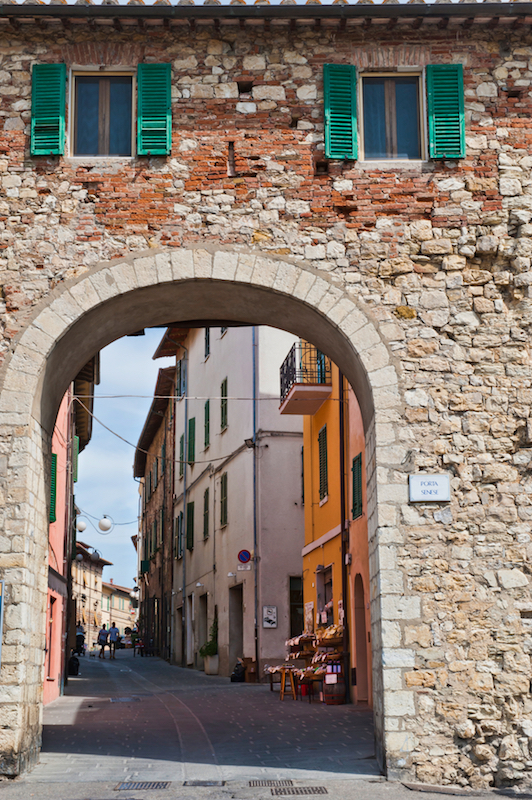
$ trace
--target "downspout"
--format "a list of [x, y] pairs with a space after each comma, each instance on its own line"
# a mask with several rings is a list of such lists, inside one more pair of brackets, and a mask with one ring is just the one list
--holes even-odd
[[340, 397], [339, 410], [340, 444], [340, 499], [341, 521], [342, 594], [344, 615], [343, 628], [343, 654], [345, 685], [345, 702], [350, 704], [350, 668], [349, 645], [348, 614], [348, 582], [346, 558], [349, 534], [349, 530], [346, 524], [346, 493], [345, 478], [346, 474], [345, 441], [345, 413], [344, 376], [340, 370], [339, 375], [339, 393]]
[[[161, 535], [162, 539], [161, 568], [161, 604], [160, 627], [160, 641], [164, 653], [168, 653], [167, 632], [168, 628], [167, 619], [168, 609], [165, 594], [165, 570], [166, 566], [165, 551], [166, 538], [165, 534], [166, 516], [165, 512], [167, 484], [166, 463], [161, 459], [163, 466], [162, 509], [161, 520], [162, 526]], [[164, 456], [166, 461], [167, 426], [164, 420]], [[167, 656], [163, 654], [163, 659]]]
[[182, 533], [183, 537], [182, 572], [182, 606], [183, 610], [182, 615], [182, 667], [187, 667], [187, 643], [188, 611], [186, 587], [186, 578], [187, 528], [187, 467], [188, 445], [188, 349], [182, 345], [181, 346], [185, 354], [184, 361], [184, 393], [185, 397], [184, 404], [184, 436], [183, 459], [183, 524]]
[[253, 402], [253, 541], [254, 563], [254, 630], [255, 656], [257, 675], [257, 680], [259, 680], [259, 637], [258, 616], [259, 608], [258, 585], [258, 568], [259, 560], [258, 555], [257, 482], [257, 450], [258, 446], [257, 441], [257, 390], [256, 386], [257, 380], [256, 345], [256, 326], [252, 327], [252, 358]]
[[[174, 537], [175, 527], [175, 509], [174, 505], [175, 489], [175, 461], [176, 431], [177, 391], [177, 358], [176, 361], [176, 377], [175, 381], [172, 401], [173, 405], [171, 446], [172, 460], [167, 457], [167, 462], [172, 465], [171, 476], [171, 539], [174, 549], [176, 545]], [[171, 608], [169, 657], [170, 663], [173, 663], [174, 655], [175, 614], [174, 570], [172, 566], [171, 577]], [[175, 549], [171, 554], [172, 564], [175, 557]]]

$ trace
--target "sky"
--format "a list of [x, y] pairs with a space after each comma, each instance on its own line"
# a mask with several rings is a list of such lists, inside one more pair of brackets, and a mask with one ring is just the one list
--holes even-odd
[[[123, 442], [94, 420], [92, 438], [79, 458], [78, 481], [75, 486], [75, 504], [87, 515], [81, 515], [87, 522], [87, 529], [77, 535], [78, 539], [96, 548], [104, 559], [114, 563], [103, 568], [103, 580], [109, 582], [111, 577], [118, 585], [133, 587], [137, 569], [137, 558], [131, 539], [138, 529], [138, 484], [133, 477], [133, 464], [135, 448]], [[146, 330], [146, 336], [121, 338], [101, 351], [100, 385], [96, 387], [94, 415], [114, 431], [136, 445], [143, 427], [153, 396], [158, 370], [174, 363], [174, 359], [151, 360], [165, 329]], [[97, 522], [104, 514], [112, 518], [116, 524], [109, 534], [103, 536], [97, 527]], [[142, 398], [122, 397], [109, 400], [101, 395], [147, 395]]]

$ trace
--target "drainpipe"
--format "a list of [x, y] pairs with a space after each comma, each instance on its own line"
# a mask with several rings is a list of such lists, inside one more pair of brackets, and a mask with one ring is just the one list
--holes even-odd
[[340, 439], [340, 498], [341, 520], [341, 548], [342, 570], [342, 592], [344, 616], [343, 649], [344, 674], [345, 678], [345, 702], [350, 704], [350, 667], [349, 644], [348, 615], [348, 580], [346, 558], [349, 534], [349, 530], [346, 524], [346, 492], [345, 479], [346, 473], [345, 440], [345, 412], [344, 375], [339, 371], [339, 392], [340, 396], [339, 411]]
[[259, 637], [258, 616], [259, 608], [258, 585], [258, 542], [257, 477], [257, 450], [258, 446], [257, 441], [257, 391], [256, 387], [257, 381], [256, 344], [256, 326], [252, 327], [252, 362], [253, 384], [253, 540], [254, 562], [254, 632], [255, 656], [257, 675], [257, 680], [259, 680]]
[[185, 395], [184, 406], [184, 441], [183, 464], [183, 527], [182, 531], [183, 539], [182, 572], [182, 600], [183, 604], [182, 621], [182, 666], [187, 668], [187, 643], [188, 611], [186, 587], [186, 581], [187, 525], [187, 466], [188, 444], [188, 349], [182, 345], [181, 346], [185, 353], [184, 364], [184, 391]]

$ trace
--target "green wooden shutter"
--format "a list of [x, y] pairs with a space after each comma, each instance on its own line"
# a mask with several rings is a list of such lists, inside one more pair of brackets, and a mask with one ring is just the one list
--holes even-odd
[[362, 499], [362, 454], [360, 453], [353, 459], [352, 466], [352, 494], [353, 498], [352, 513], [353, 520], [361, 516], [363, 512]]
[[187, 460], [190, 466], [195, 463], [195, 418], [190, 418], [188, 424], [188, 456]]
[[66, 64], [34, 64], [32, 71], [32, 91], [31, 134], [30, 151], [32, 156], [63, 155], [65, 139], [65, 100], [66, 78]]
[[465, 131], [464, 108], [463, 71], [462, 64], [440, 64], [426, 66], [426, 73], [429, 133], [429, 154], [432, 159], [447, 158], [456, 159], [465, 157]]
[[164, 474], [166, 465], [166, 444], [164, 441], [161, 448], [161, 460], [160, 469], [161, 475]]
[[327, 455], [327, 429], [325, 425], [320, 431], [318, 437], [319, 463], [319, 497], [322, 501], [328, 494], [328, 478]]
[[204, 447], [207, 448], [210, 444], [210, 400], [206, 400], [204, 406]]
[[72, 468], [73, 482], [77, 482], [78, 478], [78, 470], [79, 448], [79, 436], [74, 436], [72, 446]]
[[184, 474], [184, 435], [181, 435], [179, 442], [179, 475], [181, 478]]
[[50, 503], [49, 520], [51, 524], [56, 521], [56, 505], [57, 483], [57, 455], [52, 453], [51, 458], [50, 492]]
[[221, 475], [220, 490], [220, 522], [221, 526], [227, 525], [228, 518], [227, 499], [227, 474], [226, 472]]
[[356, 67], [348, 64], [325, 64], [323, 70], [324, 92], [325, 146], [325, 157], [331, 159], [348, 159], [352, 160], [357, 159]]
[[192, 550], [194, 547], [194, 502], [187, 503], [186, 535], [186, 545], [187, 549]]
[[226, 377], [221, 384], [221, 402], [220, 406], [221, 416], [221, 430], [226, 430], [228, 423], [228, 407], [227, 394], [228, 380]]
[[137, 117], [137, 155], [169, 155], [171, 151], [171, 63], [161, 63], [159, 64], [139, 64], [137, 75], [138, 110]]
[[209, 534], [209, 488], [207, 488], [204, 493], [204, 498], [203, 521], [203, 535], [204, 539], [208, 538]]

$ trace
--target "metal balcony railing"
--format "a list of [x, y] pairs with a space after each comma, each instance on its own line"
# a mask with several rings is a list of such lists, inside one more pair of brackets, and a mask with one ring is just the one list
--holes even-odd
[[292, 346], [280, 369], [281, 397], [281, 403], [285, 400], [292, 387], [297, 384], [318, 385], [331, 385], [332, 380], [330, 359], [326, 356], [313, 345], [307, 342], [301, 341]]

